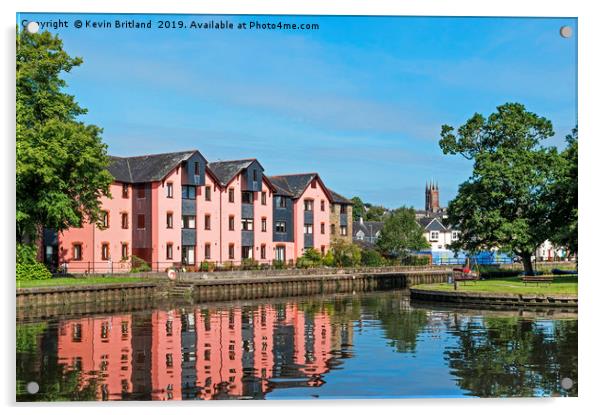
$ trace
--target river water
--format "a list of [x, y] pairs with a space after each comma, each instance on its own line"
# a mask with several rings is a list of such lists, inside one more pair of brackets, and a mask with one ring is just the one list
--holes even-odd
[[[577, 315], [558, 311], [525, 312], [513, 311], [463, 310], [411, 301], [405, 290], [175, 306], [158, 306], [152, 310], [17, 323], [17, 401], [96, 400], [284, 399], [455, 397], [577, 396]], [[35, 381], [40, 390], [34, 394], [28, 393], [26, 384]]]

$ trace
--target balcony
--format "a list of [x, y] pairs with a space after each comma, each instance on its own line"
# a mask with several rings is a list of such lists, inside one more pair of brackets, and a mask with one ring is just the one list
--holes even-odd
[[313, 224], [314, 222], [314, 218], [313, 211], [311, 210], [309, 210], [304, 211], [304, 224]]
[[182, 245], [185, 246], [191, 246], [196, 245], [196, 229], [182, 229], [181, 232]]
[[252, 204], [247, 204], [243, 203], [242, 205], [241, 216], [244, 219], [253, 219], [254, 217], [254, 205]]
[[254, 244], [254, 232], [252, 231], [247, 231], [243, 230], [242, 232], [241, 230], [241, 246], [253, 246]]
[[304, 234], [304, 248], [309, 248], [314, 247], [314, 241], [313, 234]]
[[196, 200], [194, 199], [182, 199], [182, 215], [196, 215]]
[[348, 218], [346, 213], [341, 213], [340, 216], [340, 225], [348, 226]]

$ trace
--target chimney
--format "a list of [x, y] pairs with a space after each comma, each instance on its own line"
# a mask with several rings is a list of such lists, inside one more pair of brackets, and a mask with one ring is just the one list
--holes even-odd
[[359, 221], [360, 224], [363, 224], [363, 217], [360, 216]]

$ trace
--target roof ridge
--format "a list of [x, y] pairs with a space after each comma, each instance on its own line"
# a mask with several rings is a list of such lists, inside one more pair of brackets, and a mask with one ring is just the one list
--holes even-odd
[[119, 156], [109, 155], [112, 157], [126, 159], [137, 158], [148, 157], [165, 155], [172, 154], [179, 154], [190, 153], [199, 152], [200, 154], [200, 151], [196, 149], [192, 150], [188, 150], [169, 152], [159, 153], [147, 154], [132, 156]]
[[257, 158], [245, 158], [243, 159], [237, 159], [225, 160], [213, 161], [209, 162], [209, 164], [220, 163], [232, 162], [251, 161], [257, 161]]

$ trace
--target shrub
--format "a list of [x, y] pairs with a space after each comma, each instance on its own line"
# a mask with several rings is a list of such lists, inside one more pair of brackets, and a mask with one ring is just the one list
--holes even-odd
[[424, 266], [429, 265], [430, 261], [430, 257], [426, 255], [412, 255], [402, 258], [401, 263], [402, 265], [415, 266]]
[[199, 272], [211, 272], [215, 271], [216, 267], [216, 265], [214, 262], [208, 261], [204, 261], [200, 263], [198, 269]]
[[348, 243], [343, 240], [337, 240], [331, 244], [331, 250], [334, 260], [334, 264], [339, 267], [347, 267], [356, 266], [361, 263], [361, 249], [357, 245]]
[[132, 254], [131, 259], [131, 268], [130, 272], [132, 273], [147, 272], [151, 271], [151, 268], [149, 264], [144, 260]]
[[366, 249], [361, 252], [361, 264], [365, 266], [375, 267], [382, 266], [385, 262], [383, 257], [381, 256], [379, 252], [373, 249]]
[[273, 260], [272, 263], [272, 267], [275, 269], [283, 269], [285, 268], [285, 264], [284, 261], [280, 260]]
[[322, 259], [322, 264], [328, 267], [333, 267], [336, 265], [334, 256], [331, 249], [326, 254]]
[[251, 258], [246, 258], [242, 260], [241, 265], [241, 269], [244, 270], [255, 270], [259, 268], [259, 266], [258, 262]]
[[18, 244], [16, 248], [16, 280], [20, 281], [27, 280], [39, 280], [50, 279], [52, 275], [45, 265], [37, 261], [37, 250], [35, 246]]
[[297, 268], [305, 268], [303, 269], [319, 266], [322, 261], [322, 257], [320, 253], [315, 248], [309, 248], [304, 251], [303, 256], [298, 259], [296, 264]]

